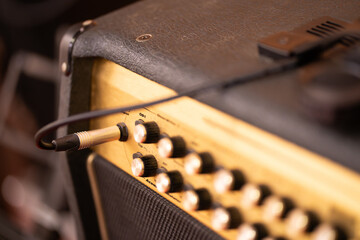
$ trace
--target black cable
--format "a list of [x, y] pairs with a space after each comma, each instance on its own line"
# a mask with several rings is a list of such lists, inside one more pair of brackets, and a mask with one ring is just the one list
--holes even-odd
[[60, 127], [73, 123], [77, 122], [101, 117], [122, 112], [130, 111], [155, 105], [170, 101], [184, 96], [193, 97], [201, 92], [206, 91], [212, 89], [225, 88], [236, 84], [245, 83], [249, 81], [262, 78], [271, 75], [278, 73], [283, 72], [296, 66], [297, 61], [296, 58], [289, 58], [274, 63], [267, 67], [257, 71], [250, 73], [238, 78], [223, 82], [220, 82], [194, 88], [181, 92], [176, 95], [145, 103], [124, 107], [91, 111], [70, 116], [66, 118], [57, 120], [43, 127], [36, 133], [35, 138], [36, 145], [40, 148], [48, 150], [53, 150], [56, 148], [52, 143], [43, 141], [43, 138], [53, 132]]
[[124, 107], [100, 110], [91, 111], [70, 116], [66, 118], [57, 120], [43, 127], [36, 133], [35, 138], [36, 145], [40, 148], [50, 150], [54, 150], [55, 146], [51, 143], [43, 141], [43, 138], [60, 127], [73, 123], [105, 116], [122, 112], [130, 111], [155, 105], [170, 101], [185, 96], [192, 97], [204, 91], [212, 89], [224, 88], [239, 84], [245, 83], [250, 81], [259, 79], [295, 68], [297, 66], [302, 65], [314, 60], [319, 54], [332, 47], [344, 37], [348, 35], [354, 35], [358, 39], [359, 30], [348, 30], [333, 35], [326, 38], [304, 44], [294, 48], [290, 57], [275, 62], [269, 65], [269, 66], [234, 79], [228, 81], [215, 83], [190, 89], [169, 97], [141, 104]]

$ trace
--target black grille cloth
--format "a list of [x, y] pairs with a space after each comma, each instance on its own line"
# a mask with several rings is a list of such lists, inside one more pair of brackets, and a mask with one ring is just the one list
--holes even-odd
[[221, 237], [179, 208], [123, 171], [99, 156], [94, 159], [94, 167], [96, 176], [98, 180], [98, 185], [109, 235], [110, 239], [118, 240], [123, 239], [196, 239], [222, 239]]

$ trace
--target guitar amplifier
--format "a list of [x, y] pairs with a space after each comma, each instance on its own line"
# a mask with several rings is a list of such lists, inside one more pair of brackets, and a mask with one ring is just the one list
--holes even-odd
[[105, 128], [121, 123], [123, 139], [102, 144], [88, 150], [72, 151], [62, 154], [69, 198], [77, 220], [80, 239], [310, 239], [322, 240], [360, 239], [360, 130], [359, 125], [360, 87], [358, 35], [349, 35], [320, 56], [310, 58], [307, 63], [276, 74], [267, 74], [241, 84], [235, 80], [249, 73], [291, 57], [286, 50], [304, 42], [318, 41], [337, 34], [358, 24], [360, 5], [358, 1], [342, 0], [307, 1], [179, 0], [141, 1], [94, 20], [73, 26], [62, 39], [60, 61], [63, 72], [60, 105], [60, 118], [87, 111], [134, 105], [172, 96], [187, 90], [209, 85], [216, 86], [192, 95], [71, 125], [59, 131], [59, 135], [85, 130]]

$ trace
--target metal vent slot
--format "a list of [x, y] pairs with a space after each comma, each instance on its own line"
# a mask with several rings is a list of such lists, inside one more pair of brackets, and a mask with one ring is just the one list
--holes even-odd
[[316, 36], [325, 37], [330, 35], [326, 32], [316, 27], [317, 28], [311, 28], [311, 31], [308, 30], [307, 32], [309, 32], [313, 34], [314, 34], [318, 35]]
[[345, 28], [343, 26], [329, 21], [324, 22], [326, 23], [322, 23], [317, 25], [306, 31], [307, 32], [311, 34], [315, 35], [319, 37], [325, 37], [340, 31]]
[[345, 28], [341, 25], [330, 21], [327, 21], [325, 22], [334, 26], [339, 27], [344, 29]]
[[[343, 25], [336, 23], [332, 21], [326, 21], [313, 27], [305, 31], [308, 33], [318, 37], [324, 38], [328, 36], [330, 36], [345, 29]], [[341, 41], [342, 45], [349, 46], [356, 43], [360, 39], [356, 36], [349, 36], [351, 35], [344, 37]]]
[[323, 30], [326, 32], [334, 33], [333, 29], [326, 27], [322, 27], [324, 26], [317, 25], [316, 28]]
[[309, 30], [306, 31], [306, 32], [319, 37], [324, 37], [322, 35], [316, 32]]
[[339, 31], [339, 29], [338, 28], [328, 24], [324, 23], [320, 24], [328, 29], [331, 29]]
[[[336, 38], [336, 42], [347, 47], [354, 45], [360, 42], [360, 34], [356, 31], [360, 29], [360, 21], [358, 20], [351, 23], [325, 16], [318, 19], [313, 20], [290, 31], [284, 32], [277, 32], [260, 40], [258, 46], [260, 54], [267, 56], [273, 59], [278, 59], [290, 56], [295, 47], [311, 42], [315, 42], [322, 38]], [[286, 42], [281, 41], [284, 39], [291, 39]]]

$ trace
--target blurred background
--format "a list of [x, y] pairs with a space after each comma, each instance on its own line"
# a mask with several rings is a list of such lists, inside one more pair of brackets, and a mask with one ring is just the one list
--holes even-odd
[[59, 82], [58, 51], [59, 42], [68, 27], [75, 23], [94, 18], [134, 2], [134, 0], [104, 0], [100, 1], [90, 0], [0, 0], [0, 239], [76, 239], [76, 231], [72, 215], [68, 207], [65, 191], [62, 180], [62, 172], [58, 163], [56, 153], [42, 151], [35, 147], [33, 137], [36, 131], [42, 126], [56, 119]]

